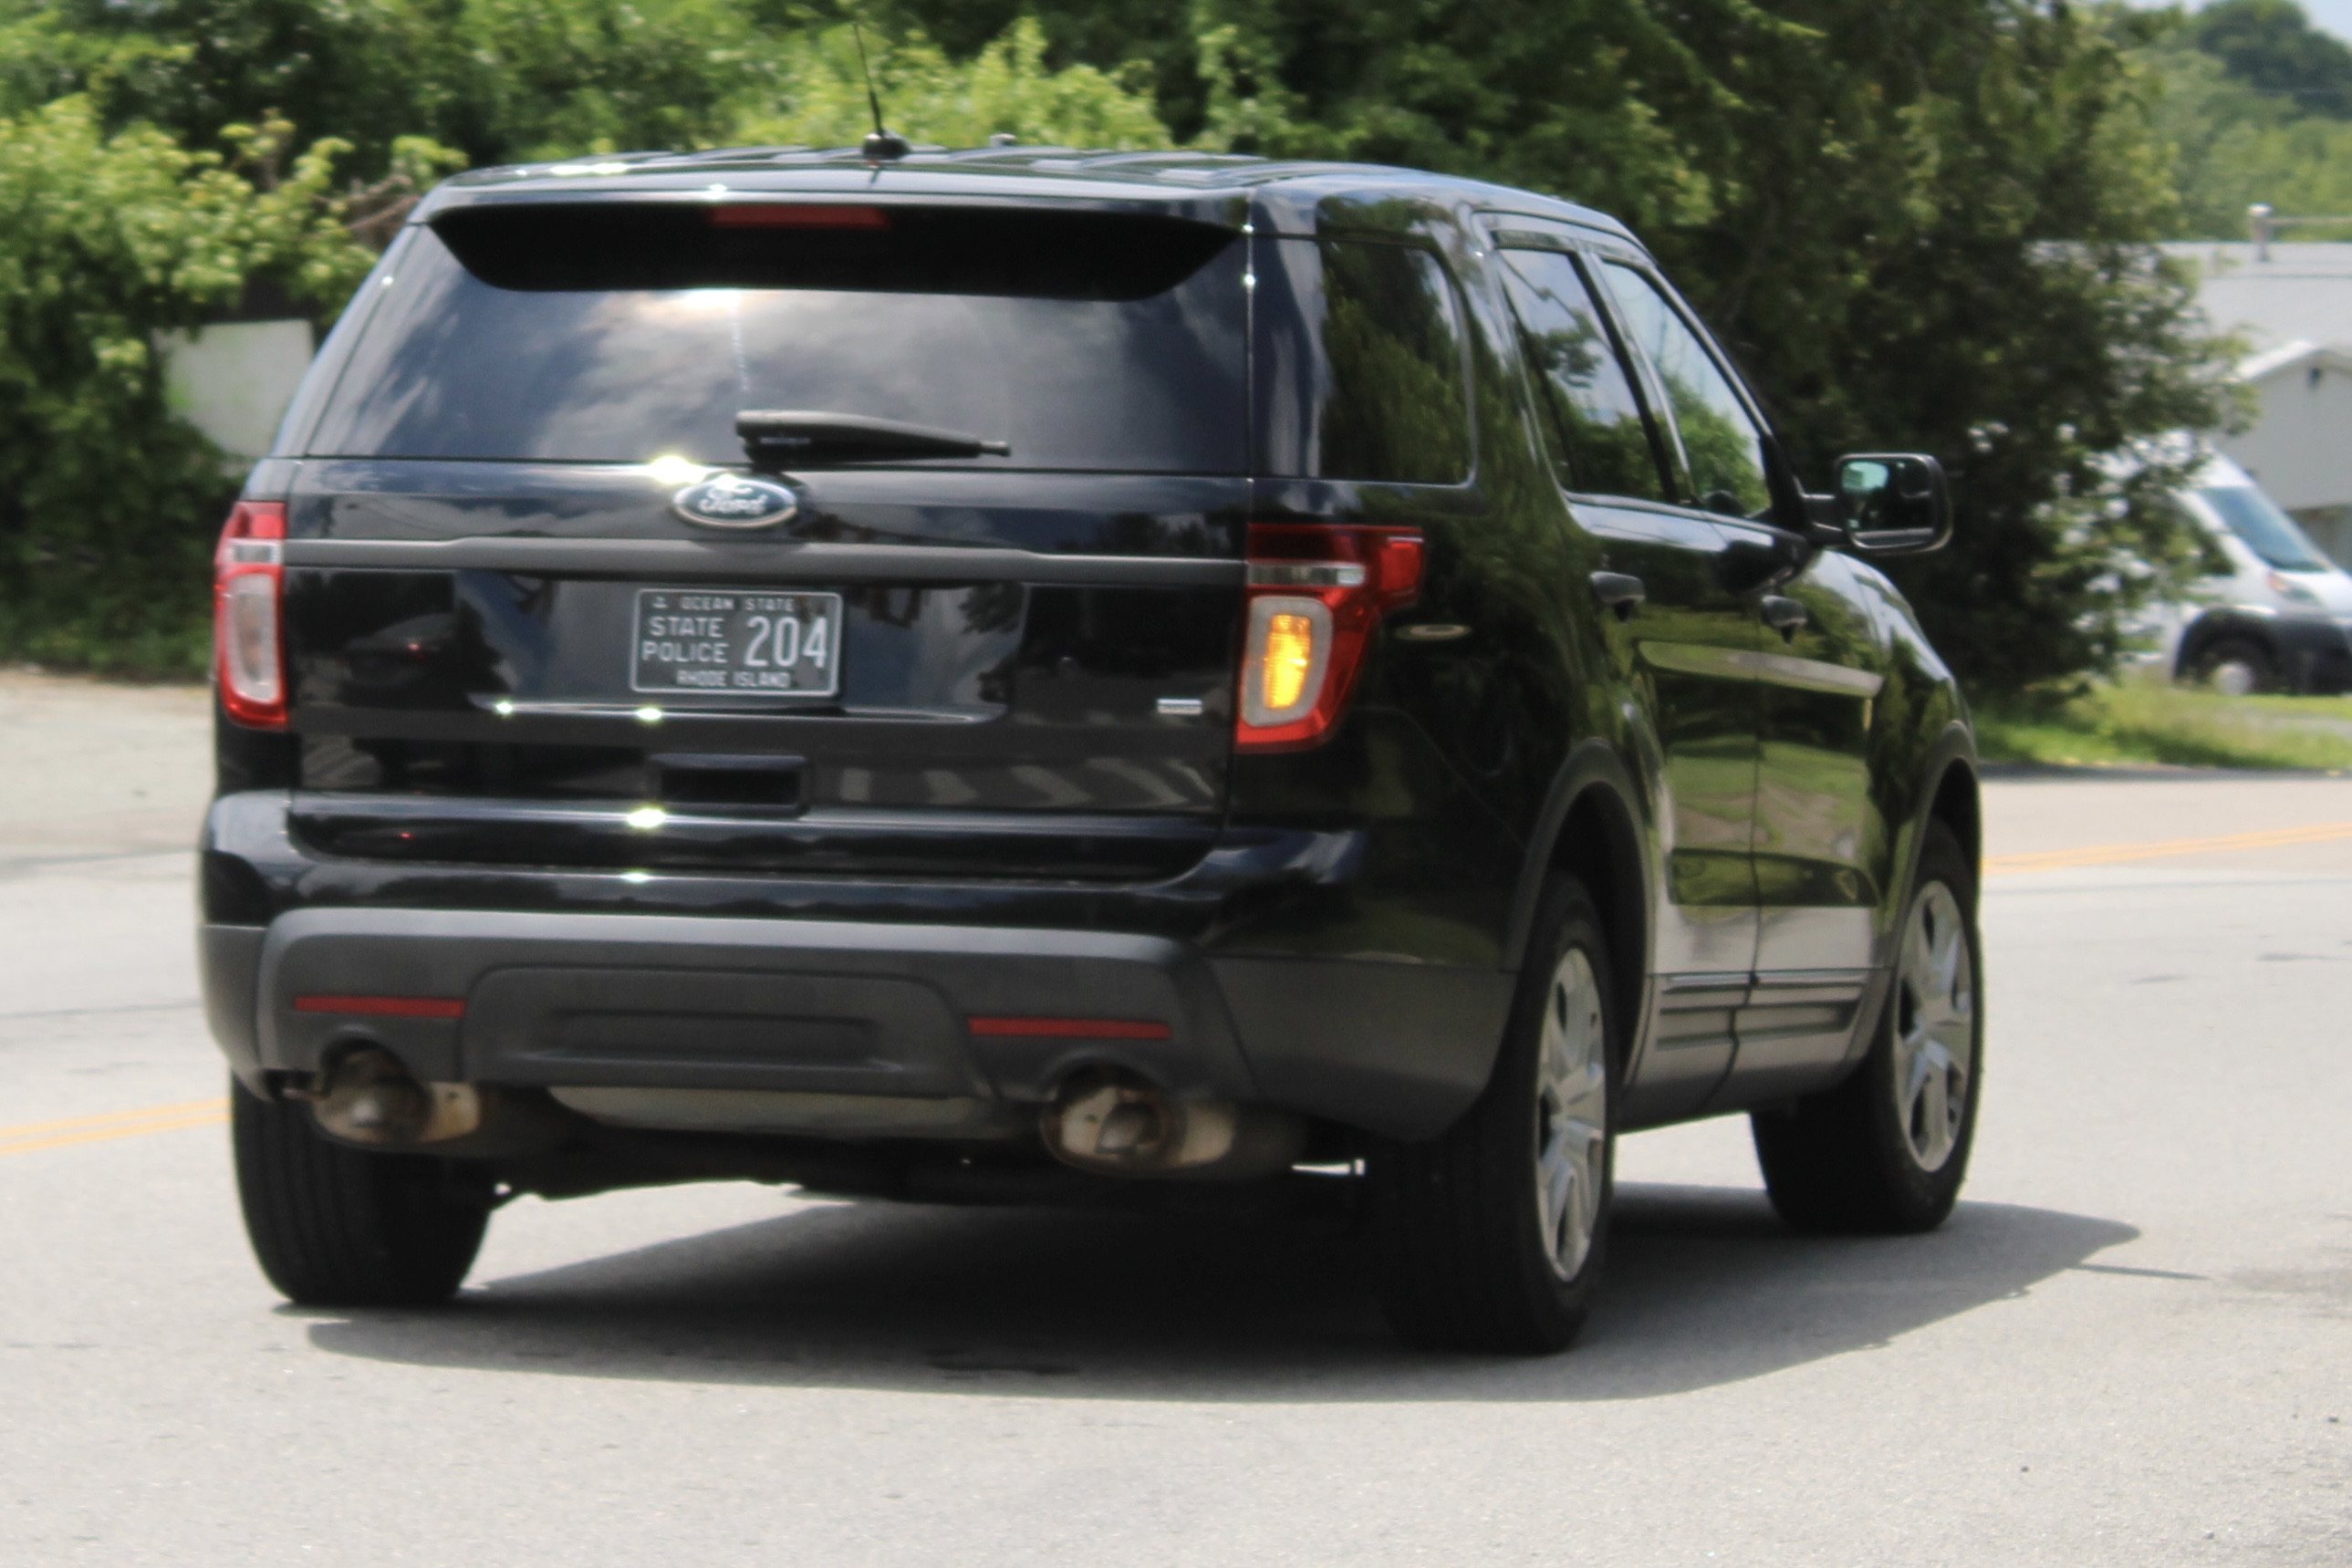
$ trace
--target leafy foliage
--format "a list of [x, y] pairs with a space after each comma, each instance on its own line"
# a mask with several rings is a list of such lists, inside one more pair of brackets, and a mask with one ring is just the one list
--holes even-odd
[[[2312, 27], [2303, 11], [2289, 0], [2223, 0], [2189, 16], [2176, 11], [2118, 24], [2150, 36], [2137, 52], [2136, 67], [2158, 91], [2155, 130], [2170, 150], [2182, 211], [2174, 231], [2181, 237], [2244, 238], [2251, 204], [2263, 202], [2284, 215], [2352, 214], [2352, 47]], [[2293, 229], [2293, 239], [2346, 238], [2352, 227], [2314, 226]]]
[[2190, 16], [2183, 30], [2186, 41], [2218, 63], [2228, 76], [2261, 94], [2289, 99], [2304, 112], [2339, 118], [2352, 117], [2352, 47], [2312, 26], [2304, 10], [2292, 0], [2220, 0]]
[[105, 134], [90, 100], [77, 95], [0, 123], [0, 643], [21, 655], [127, 671], [185, 669], [201, 661], [201, 594], [207, 550], [233, 484], [216, 449], [165, 410], [154, 333], [195, 325], [262, 277], [302, 298], [341, 301], [371, 259], [335, 220], [325, 200], [336, 143], [316, 143], [278, 173], [291, 130], [283, 120], [223, 129], [233, 154], [192, 153], [152, 128]]
[[[869, 39], [875, 77], [891, 127], [920, 141], [951, 147], [984, 145], [992, 135], [1007, 134], [1024, 143], [1147, 151], [1170, 146], [1169, 134], [1153, 109], [1145, 68], [1133, 65], [1107, 72], [1081, 63], [1055, 71], [1046, 68], [1046, 36], [1036, 19], [1022, 16], [967, 61], [956, 61], [918, 32], [896, 44]], [[853, 30], [842, 25], [800, 36], [777, 56], [773, 106], [747, 113], [738, 123], [738, 139], [745, 142], [831, 146], [854, 144], [872, 127]]]
[[[310, 134], [348, 142], [351, 171], [370, 181], [398, 172], [402, 142], [452, 150], [455, 168], [621, 151], [768, 142], [838, 145], [857, 141], [870, 126], [852, 31], [801, 6], [771, 17], [752, 0], [157, 0], [133, 9], [105, 0], [64, 0], [56, 7], [0, 0], [0, 106], [30, 106], [65, 89], [86, 92], [113, 125], [146, 120], [201, 147], [225, 124], [281, 113]], [[969, 146], [1002, 131], [1033, 141], [1141, 150], [1169, 145], [1143, 66], [1048, 66], [1046, 33], [1034, 18], [1010, 16], [1003, 29], [953, 57], [917, 28], [867, 37], [893, 126], [926, 141]]]
[[2179, 469], [2155, 463], [2119, 481], [2102, 455], [2166, 429], [2213, 427], [2227, 416], [2215, 350], [2197, 327], [2189, 280], [2146, 249], [2176, 221], [2167, 160], [2151, 127], [2148, 88], [2105, 17], [2030, 0], [1921, 0], [1894, 7], [1802, 0], [1765, 8], [1738, 0], [1630, 5], [1598, 1], [1361, 8], [1344, 16], [1309, 0], [1206, 1], [1207, 133], [1239, 147], [1419, 164], [1547, 190], [1614, 212], [1642, 231], [1776, 406], [1801, 472], [1819, 481], [1840, 449], [1927, 449], [1954, 470], [1960, 529], [1949, 551], [1899, 570], [1938, 644], [1979, 690], [2011, 691], [2067, 682], [2112, 658], [2132, 603], [2192, 563], [2196, 549], [2158, 499]]
[[[210, 443], [165, 406], [157, 334], [200, 325], [266, 285], [332, 316], [418, 192], [441, 174], [475, 162], [759, 140], [840, 143], [867, 129], [854, 48], [845, 27], [763, 34], [752, 9], [727, 0], [162, 0], [134, 8], [92, 0], [14, 7], [0, 0], [0, 647], [15, 656], [122, 671], [193, 673], [204, 664], [205, 562], [235, 480]], [[1000, 131], [1031, 140], [1148, 149], [1168, 140], [1132, 73], [1047, 68], [1038, 25], [1021, 21], [970, 60], [956, 61], [916, 35], [877, 52], [894, 120], [922, 138], [977, 142]], [[283, 172], [296, 126], [320, 137]], [[338, 192], [330, 174], [338, 167], [360, 174]]]
[[[2211, 425], [2225, 411], [2180, 278], [2143, 248], [2183, 222], [2164, 130], [2183, 101], [2173, 54], [2187, 48], [2257, 143], [2330, 92], [2326, 51], [2276, 23], [2284, 0], [2227, 0], [2200, 17], [2226, 59], [2114, 13], [2045, 0], [874, 0], [866, 31], [892, 125], [918, 140], [970, 145], [1003, 131], [1026, 141], [1128, 148], [1194, 146], [1413, 164], [1554, 192], [1616, 213], [1645, 235], [1777, 405], [1801, 470], [1818, 481], [1839, 449], [1924, 446], [1955, 468], [1962, 528], [1952, 552], [1904, 571], [1942, 646], [1988, 691], [2060, 684], [2108, 656], [2116, 617], [2184, 550], [2164, 509], [2140, 503], [2172, 476], [2159, 465], [2119, 482], [2101, 455], [2167, 428]], [[854, 141], [867, 127], [855, 47], [831, 0], [0, 0], [0, 108], [10, 139], [72, 134], [74, 152], [0, 185], [0, 214], [111, 160], [131, 160], [190, 211], [173, 235], [214, 234], [227, 179], [258, 214], [211, 287], [130, 283], [127, 259], [73, 281], [58, 229], [0, 230], [0, 382], [24, 402], [26, 450], [58, 451], [96, 431], [170, 482], [141, 516], [194, 519], [195, 438], [163, 413], [145, 343], [235, 294], [237, 279], [283, 273], [323, 300], [284, 236], [302, 204], [306, 256], [349, 253], [349, 238], [317, 226], [331, 208], [380, 239], [411, 188], [454, 166], [639, 147]], [[25, 560], [111, 559], [129, 543], [88, 520], [86, 496], [11, 457], [0, 483]], [[316, 161], [274, 193], [223, 132], [276, 113], [346, 154], [340, 194]], [[146, 526], [193, 530], [178, 548], [193, 560], [210, 528], [186, 520]], [[47, 360], [26, 332], [81, 347]], [[33, 646], [19, 610], [0, 636]]]

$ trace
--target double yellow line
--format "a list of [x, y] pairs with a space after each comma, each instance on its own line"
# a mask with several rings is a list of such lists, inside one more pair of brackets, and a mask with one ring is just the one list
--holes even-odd
[[218, 1124], [227, 1120], [227, 1101], [215, 1098], [66, 1120], [0, 1128], [0, 1157], [79, 1145], [109, 1141], [184, 1128]]
[[1984, 875], [1993, 875], [2104, 865], [2150, 859], [2215, 852], [2289, 847], [2352, 839], [2352, 822], [2337, 822], [2214, 837], [2118, 844], [1991, 857], [1983, 862]]

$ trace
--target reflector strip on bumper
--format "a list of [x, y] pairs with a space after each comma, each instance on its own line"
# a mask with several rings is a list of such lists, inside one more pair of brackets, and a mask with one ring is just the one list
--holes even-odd
[[1168, 1040], [1173, 1036], [1170, 1026], [1154, 1021], [1087, 1019], [975, 1016], [966, 1019], [967, 1030], [976, 1037], [1004, 1037], [1141, 1040]]
[[292, 1006], [296, 1012], [450, 1019], [460, 1019], [467, 1007], [464, 999], [379, 996], [315, 995], [295, 997]]

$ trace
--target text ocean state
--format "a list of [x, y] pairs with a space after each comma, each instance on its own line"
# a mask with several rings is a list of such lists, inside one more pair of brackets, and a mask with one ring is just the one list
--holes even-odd
[[838, 691], [838, 633], [843, 601], [838, 594], [751, 592], [665, 588], [639, 590], [635, 597], [632, 647], [631, 689], [643, 695], [717, 694], [831, 696]]

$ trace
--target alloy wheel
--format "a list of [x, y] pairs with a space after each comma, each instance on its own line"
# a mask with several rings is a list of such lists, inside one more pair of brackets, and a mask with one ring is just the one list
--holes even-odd
[[2251, 664], [2242, 660], [2225, 660], [2214, 665], [2209, 676], [2210, 683], [2217, 693], [2226, 696], [2238, 697], [2252, 695], [2261, 689], [2260, 676]]
[[1950, 1159], [1961, 1131], [1974, 1053], [1975, 1002], [1972, 959], [1961, 909], [1949, 886], [1936, 881], [1923, 889], [1909, 911], [1898, 962], [1893, 1082], [1898, 1123], [1910, 1155], [1923, 1171], [1937, 1171]]
[[1580, 948], [1572, 948], [1560, 959], [1546, 992], [1542, 1027], [1537, 1060], [1536, 1178], [1538, 1218], [1549, 1263], [1561, 1279], [1575, 1279], [1591, 1249], [1607, 1186], [1609, 1149], [1606, 1043], [1599, 986], [1589, 958]]

